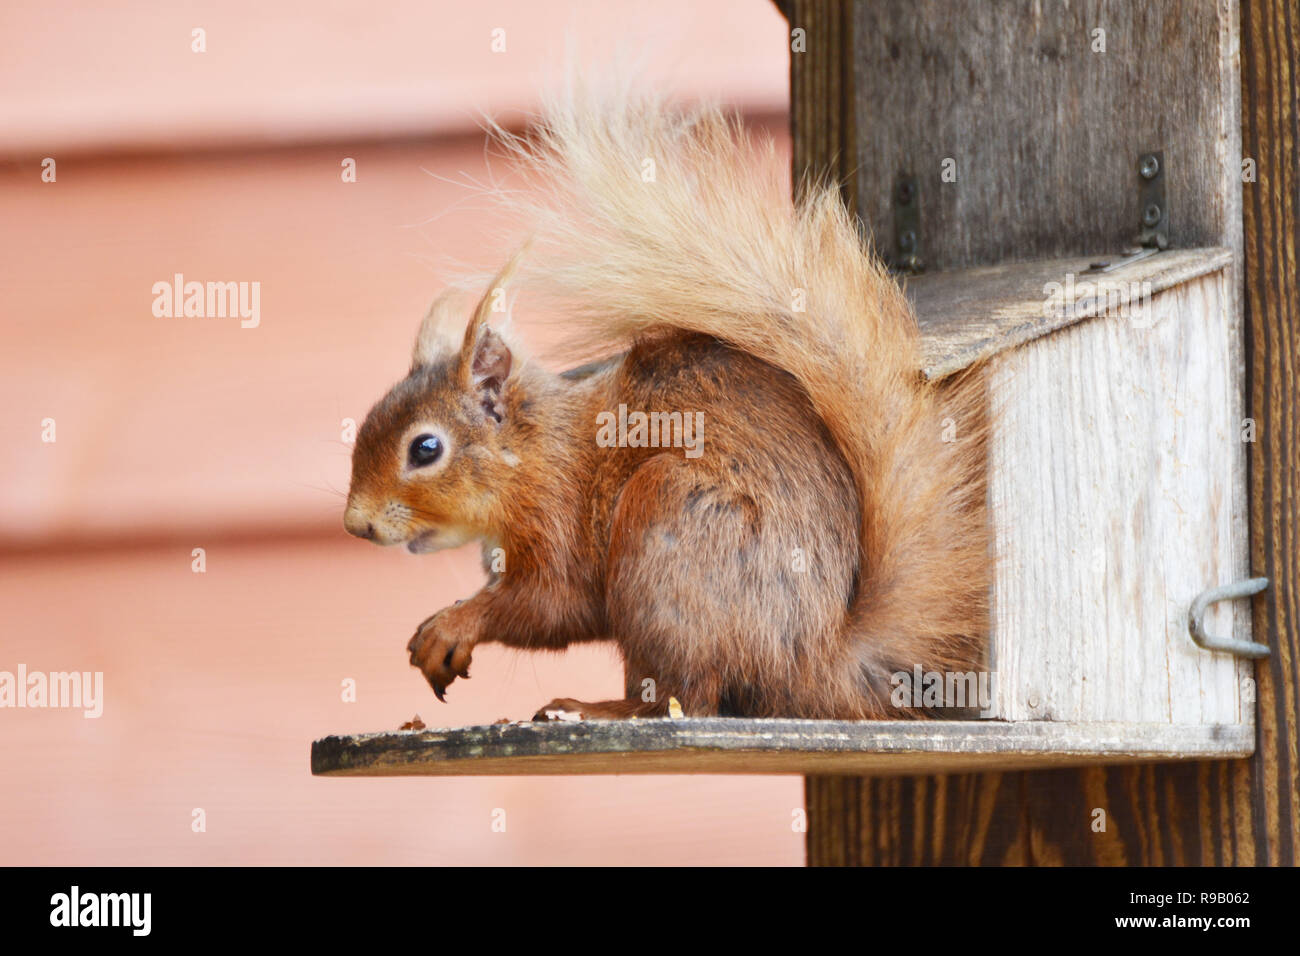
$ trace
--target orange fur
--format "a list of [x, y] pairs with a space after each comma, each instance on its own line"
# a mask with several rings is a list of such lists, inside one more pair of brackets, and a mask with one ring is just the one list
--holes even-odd
[[[485, 541], [485, 563], [505, 559], [481, 592], [421, 624], [408, 649], [438, 694], [467, 671], [473, 646], [483, 640], [546, 650], [585, 640], [614, 639], [628, 660], [627, 700], [577, 705], [589, 716], [661, 715], [674, 695], [689, 714], [870, 718], [890, 715], [890, 675], [898, 671], [968, 671], [981, 666], [988, 618], [989, 559], [985, 512], [983, 384], [976, 372], [939, 387], [920, 378], [917, 325], [901, 290], [864, 247], [833, 188], [809, 188], [796, 208], [785, 197], [772, 146], [753, 143], [732, 119], [707, 106], [680, 111], [623, 94], [606, 103], [572, 90], [526, 139], [497, 133], [518, 169], [539, 188], [502, 198], [533, 229], [528, 255], [512, 262], [483, 297], [457, 350], [422, 329], [411, 374], [371, 411], [358, 436], [346, 524], [354, 534], [424, 549], [475, 537]], [[517, 268], [521, 284], [562, 302], [579, 349], [626, 350], [581, 372], [559, 377], [523, 360], [485, 303]], [[599, 447], [597, 417], [620, 407], [703, 416], [704, 437], [698, 458], [677, 447]], [[428, 432], [442, 436], [447, 452], [433, 466], [413, 467], [403, 457], [410, 443]]]

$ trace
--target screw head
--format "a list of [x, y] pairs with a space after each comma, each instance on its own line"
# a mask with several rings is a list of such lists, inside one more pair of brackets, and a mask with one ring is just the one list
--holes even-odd
[[1145, 154], [1140, 158], [1139, 169], [1140, 175], [1145, 179], [1149, 180], [1154, 178], [1158, 173], [1160, 169], [1160, 164], [1158, 158], [1153, 154]]
[[900, 250], [904, 253], [910, 253], [914, 251], [916, 246], [916, 235], [910, 230], [901, 233], [898, 240]]
[[1155, 203], [1151, 203], [1145, 209], [1143, 213], [1143, 222], [1145, 226], [1151, 227], [1157, 225], [1160, 221], [1162, 213], [1161, 207]]

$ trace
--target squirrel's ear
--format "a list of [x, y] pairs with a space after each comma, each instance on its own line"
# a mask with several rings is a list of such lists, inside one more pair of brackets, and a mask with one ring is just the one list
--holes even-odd
[[[503, 409], [500, 401], [501, 393], [514, 365], [513, 351], [498, 329], [487, 324], [493, 312], [504, 312], [506, 286], [519, 264], [525, 248], [520, 248], [496, 275], [480, 300], [466, 329], [461, 346], [461, 363], [466, 386], [479, 394], [482, 406], [489, 416], [500, 422], [503, 416]], [[507, 312], [501, 318], [507, 323], [509, 317]]]
[[493, 327], [481, 326], [463, 365], [467, 379], [466, 386], [478, 394], [482, 409], [498, 423], [504, 419], [504, 409], [501, 398], [504, 387], [514, 366], [514, 354], [506, 340]]
[[449, 320], [455, 312], [460, 298], [460, 291], [454, 288], [446, 289], [434, 300], [422, 322], [413, 349], [411, 369], [413, 371], [447, 355], [455, 355], [458, 346], [456, 334], [449, 328]]

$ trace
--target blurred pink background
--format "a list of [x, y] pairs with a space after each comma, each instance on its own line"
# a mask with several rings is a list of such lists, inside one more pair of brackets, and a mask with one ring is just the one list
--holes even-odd
[[[771, 0], [663, 0], [657, 4], [506, 1], [476, 3], [115, 3], [7, 1], [0, 10], [0, 452], [0, 671], [104, 671], [104, 706], [97, 720], [69, 710], [0, 709], [0, 864], [253, 864], [803, 863], [803, 838], [790, 824], [804, 797], [800, 777], [312, 778], [307, 764], [311, 739], [332, 733], [392, 730], [418, 712], [431, 727], [523, 718], [553, 696], [618, 697], [622, 671], [612, 647], [542, 658], [485, 646], [476, 651], [473, 682], [457, 682], [442, 706], [407, 662], [404, 646], [419, 620], [480, 585], [475, 550], [417, 557], [348, 539], [340, 523], [351, 454], [340, 433], [405, 372], [414, 329], [452, 261], [492, 268], [504, 251], [458, 181], [485, 176], [481, 111], [515, 122], [557, 70], [570, 34], [586, 63], [642, 59], [645, 82], [732, 103], [786, 148], [787, 32]], [[243, 330], [237, 318], [154, 318], [152, 285], [181, 272], [189, 279], [261, 283], [261, 326]], [[341, 182], [343, 158], [356, 159], [357, 183]], [[206, 573], [191, 571], [192, 549], [206, 549]], [[507, 810], [506, 833], [491, 832], [494, 809]], [[44, 158], [56, 160], [56, 182], [41, 181]], [[205, 30], [206, 53], [191, 51], [193, 29]], [[45, 418], [56, 420], [56, 442], [41, 441]], [[356, 680], [356, 703], [341, 700], [344, 680]], [[191, 830], [193, 809], [205, 810], [206, 832]], [[490, 51], [495, 28], [504, 29], [506, 52]]]

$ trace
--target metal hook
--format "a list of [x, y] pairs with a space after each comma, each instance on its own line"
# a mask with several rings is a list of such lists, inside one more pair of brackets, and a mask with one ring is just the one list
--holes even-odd
[[1251, 596], [1261, 592], [1269, 586], [1269, 579], [1261, 576], [1209, 589], [1203, 592], [1192, 602], [1189, 614], [1189, 631], [1193, 640], [1201, 647], [1213, 651], [1223, 651], [1250, 658], [1263, 658], [1270, 655], [1271, 649], [1264, 644], [1227, 638], [1217, 638], [1207, 633], [1204, 626], [1204, 614], [1209, 605], [1218, 601]]

